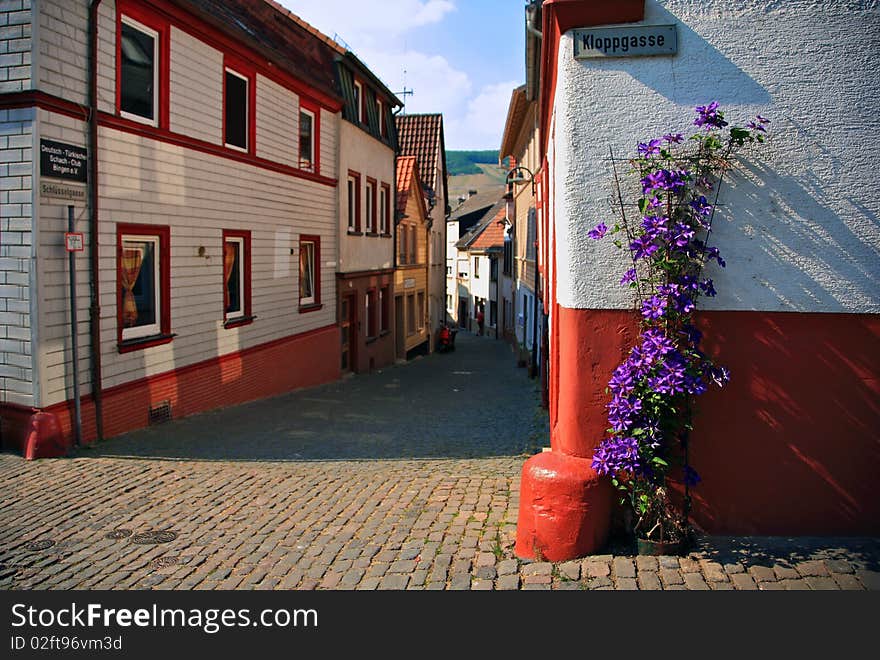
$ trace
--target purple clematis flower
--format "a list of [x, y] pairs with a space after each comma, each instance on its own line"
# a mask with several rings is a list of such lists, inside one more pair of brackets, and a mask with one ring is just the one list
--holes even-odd
[[608, 229], [604, 222], [601, 222], [588, 232], [588, 237], [594, 240], [598, 240], [602, 238], [607, 233]]
[[620, 281], [620, 284], [623, 285], [629, 284], [635, 282], [636, 278], [636, 272], [634, 268], [629, 268], [624, 274]]
[[648, 319], [657, 319], [663, 317], [668, 305], [668, 301], [664, 298], [656, 296], [652, 296], [644, 301], [642, 308], [642, 315]]
[[716, 128], [721, 128], [729, 124], [723, 118], [723, 114], [718, 109], [718, 103], [714, 101], [705, 106], [697, 106], [695, 110], [698, 116], [693, 123], [699, 127], [705, 127], [707, 131]]
[[655, 139], [650, 141], [647, 143], [638, 143], [638, 152], [640, 156], [648, 158], [649, 157], [660, 155], [661, 140]]

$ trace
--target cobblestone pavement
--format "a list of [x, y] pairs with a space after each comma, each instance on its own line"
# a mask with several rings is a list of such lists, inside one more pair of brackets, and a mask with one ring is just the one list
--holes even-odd
[[514, 366], [509, 348], [490, 339], [458, 335], [458, 350], [323, 386], [170, 423], [117, 438], [68, 458], [27, 462], [13, 454], [0, 454], [0, 589], [468, 589], [485, 590], [606, 589], [880, 589], [880, 539], [705, 538], [688, 557], [633, 557], [625, 548], [609, 547], [604, 554], [562, 563], [519, 561], [513, 554], [521, 468], [526, 456], [546, 443], [546, 418], [536, 405], [535, 383]]

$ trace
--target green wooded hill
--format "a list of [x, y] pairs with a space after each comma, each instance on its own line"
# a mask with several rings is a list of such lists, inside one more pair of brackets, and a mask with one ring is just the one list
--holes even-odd
[[461, 151], [447, 151], [446, 154], [448, 174], [451, 176], [469, 174], [479, 174], [483, 172], [477, 165], [477, 163], [496, 165], [498, 164], [498, 150], [463, 150]]

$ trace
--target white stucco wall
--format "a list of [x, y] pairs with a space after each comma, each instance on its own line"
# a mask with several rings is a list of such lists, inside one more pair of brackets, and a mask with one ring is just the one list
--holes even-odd
[[724, 183], [712, 241], [727, 260], [727, 269], [709, 268], [719, 294], [700, 303], [705, 309], [880, 313], [880, 177], [874, 164], [876, 109], [880, 103], [880, 81], [874, 71], [880, 46], [880, 10], [877, 3], [852, 0], [742, 0], [646, 0], [646, 24], [677, 24], [679, 44], [676, 56], [574, 60], [572, 32], [563, 35], [559, 49], [555, 117], [555, 214], [558, 267], [558, 302], [572, 308], [626, 308], [633, 304], [628, 291], [617, 284], [629, 257], [606, 240], [590, 241], [586, 232], [599, 221], [611, 218], [612, 173], [608, 160], [610, 144], [618, 157], [634, 155], [637, 143], [670, 131], [690, 133], [694, 107], [717, 99], [730, 123], [742, 125], [758, 112], [772, 120], [770, 142], [749, 155]]

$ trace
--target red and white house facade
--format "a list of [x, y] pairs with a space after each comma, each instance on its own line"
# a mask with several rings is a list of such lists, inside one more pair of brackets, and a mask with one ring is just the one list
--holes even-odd
[[[690, 459], [704, 480], [694, 489], [693, 521], [709, 534], [876, 535], [880, 530], [880, 235], [873, 127], [880, 86], [872, 66], [880, 32], [880, 12], [847, 0], [731, 3], [720, 0], [626, 0], [610, 3], [588, 0], [546, 0], [541, 6], [540, 119], [542, 154], [539, 268], [544, 280], [550, 331], [549, 378], [551, 450], [530, 458], [523, 470], [517, 554], [557, 560], [593, 553], [607, 538], [615, 495], [608, 483], [591, 469], [591, 456], [607, 429], [607, 380], [631, 347], [639, 324], [628, 289], [619, 285], [627, 257], [608, 241], [590, 241], [586, 231], [611, 216], [609, 146], [619, 158], [634, 154], [637, 143], [671, 132], [688, 132], [694, 106], [718, 100], [727, 120], [742, 125], [757, 113], [772, 119], [770, 141], [740, 161], [726, 177], [712, 234], [728, 265], [710, 269], [719, 296], [700, 301], [704, 349], [731, 371], [731, 383], [699, 398]], [[574, 29], [616, 24], [675, 25], [679, 42], [675, 55], [580, 60], [574, 57]]]
[[[0, 123], [4, 137], [2, 220], [0, 239], [2, 325], [0, 411], [5, 447], [23, 446], [38, 413], [50, 413], [66, 439], [72, 436], [73, 397], [67, 259], [64, 244], [68, 203], [75, 207], [76, 230], [85, 234], [86, 251], [78, 257], [78, 336], [84, 441], [110, 436], [149, 424], [151, 413], [176, 417], [337, 379], [340, 368], [335, 282], [338, 243], [337, 150], [342, 100], [333, 87], [332, 49], [300, 26], [286, 27], [303, 42], [312, 39], [315, 75], [303, 76], [287, 65], [296, 54], [296, 44], [278, 57], [258, 43], [241, 39], [203, 12], [210, 3], [157, 0], [102, 0], [91, 18], [86, 0], [23, 1], [5, 16], [21, 29], [20, 62], [7, 61], [5, 80], [18, 82], [0, 89]], [[75, 146], [97, 156], [97, 178], [81, 183], [47, 176], [39, 158], [46, 141]], [[263, 1], [245, 0], [269, 25], [288, 20], [279, 9]], [[97, 25], [94, 87], [90, 93], [89, 19]], [[93, 387], [92, 375], [99, 377], [100, 391]]]

